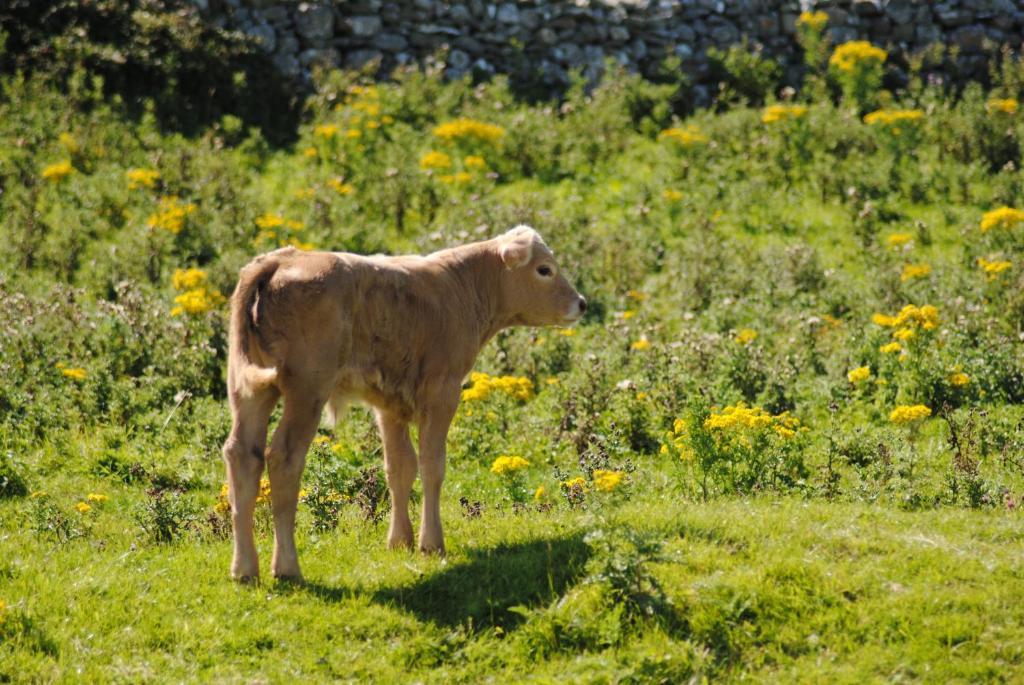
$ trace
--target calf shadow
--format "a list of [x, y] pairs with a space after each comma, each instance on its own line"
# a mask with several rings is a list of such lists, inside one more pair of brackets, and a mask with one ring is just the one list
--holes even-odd
[[[509, 629], [524, 621], [523, 616], [508, 610], [516, 606], [540, 606], [560, 596], [581, 578], [589, 550], [580, 532], [567, 537], [537, 539], [522, 543], [506, 544], [467, 550], [468, 559], [401, 585], [377, 589], [370, 594], [373, 601], [410, 612], [422, 621], [448, 627], [467, 626], [473, 632], [495, 626]], [[313, 581], [306, 581], [304, 590], [327, 601], [342, 601], [352, 597], [355, 588], [327, 586]]]

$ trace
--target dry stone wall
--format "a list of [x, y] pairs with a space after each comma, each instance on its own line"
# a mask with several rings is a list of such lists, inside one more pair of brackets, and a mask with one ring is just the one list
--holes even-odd
[[710, 77], [707, 48], [725, 48], [746, 39], [783, 63], [790, 82], [798, 79], [801, 56], [795, 40], [796, 20], [802, 9], [821, 9], [829, 15], [828, 31], [834, 44], [861, 38], [889, 48], [897, 58], [938, 42], [958, 47], [958, 56], [944, 67], [953, 80], [983, 77], [990, 55], [1004, 44], [1018, 50], [1024, 37], [1024, 0], [832, 0], [813, 2], [790, 0], [529, 0], [496, 2], [473, 0], [452, 3], [429, 0], [323, 0], [299, 2], [284, 0], [192, 0], [212, 23], [253, 36], [285, 75], [300, 81], [307, 78], [314, 63], [358, 67], [377, 60], [385, 71], [401, 64], [429, 61], [441, 53], [445, 72], [454, 77], [469, 73], [487, 76], [495, 73], [532, 74], [539, 82], [556, 89], [568, 83], [570, 70], [580, 70], [589, 78], [599, 78], [607, 58], [651, 75], [668, 55], [677, 57], [695, 85], [698, 98], [706, 96]]

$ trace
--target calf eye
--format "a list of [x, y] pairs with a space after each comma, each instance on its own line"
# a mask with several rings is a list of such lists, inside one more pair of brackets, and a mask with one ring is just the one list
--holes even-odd
[[537, 272], [540, 276], [545, 277], [549, 277], [553, 275], [553, 272], [550, 266], [546, 265], [542, 265], [537, 268]]

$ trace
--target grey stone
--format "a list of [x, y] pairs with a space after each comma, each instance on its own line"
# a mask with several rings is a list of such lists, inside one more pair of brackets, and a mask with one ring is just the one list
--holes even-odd
[[542, 20], [541, 13], [535, 9], [527, 9], [520, 12], [519, 25], [527, 31], [531, 32], [537, 29]]
[[690, 45], [683, 43], [675, 45], [672, 52], [679, 58], [684, 61], [686, 61], [692, 58], [694, 54], [694, 50]]
[[553, 29], [546, 27], [540, 30], [537, 35], [539, 42], [545, 45], [554, 45], [559, 40], [556, 33]]
[[912, 21], [914, 17], [914, 8], [910, 0], [889, 0], [885, 8], [885, 13], [894, 24], [901, 25], [906, 24]]
[[300, 3], [296, 10], [294, 19], [297, 33], [311, 44], [324, 44], [332, 37], [334, 28], [334, 14], [329, 7], [323, 5], [307, 3]]
[[485, 77], [493, 76], [496, 72], [495, 67], [483, 58], [478, 58], [471, 66], [472, 71], [478, 76]]
[[881, 14], [882, 10], [882, 5], [881, 0], [853, 0], [853, 9], [855, 13], [861, 16], [875, 16]]
[[647, 56], [648, 52], [647, 46], [644, 40], [640, 38], [636, 38], [630, 45], [630, 52], [637, 61], [643, 60]]
[[448, 53], [447, 60], [447, 64], [450, 68], [461, 71], [465, 71], [470, 66], [471, 60], [470, 56], [467, 53], [457, 49], [453, 49]]
[[304, 51], [299, 54], [299, 62], [304, 68], [308, 68], [314, 65], [318, 65], [326, 67], [336, 67], [340, 65], [340, 54], [335, 48], [327, 48], [325, 49], [309, 49]]
[[381, 33], [373, 39], [373, 46], [386, 52], [403, 52], [408, 46], [408, 42], [405, 37], [397, 33]]
[[519, 11], [516, 5], [512, 3], [504, 3], [498, 8], [496, 18], [499, 23], [506, 24], [516, 24], [519, 20]]
[[377, 16], [354, 16], [348, 17], [345, 21], [346, 25], [351, 33], [358, 37], [371, 37], [380, 31], [382, 27], [381, 19]]
[[711, 37], [714, 42], [721, 46], [726, 46], [739, 41], [739, 33], [736, 27], [731, 24], [720, 24], [711, 29]]
[[609, 39], [614, 42], [621, 43], [628, 41], [630, 36], [629, 32], [625, 27], [619, 26], [614, 26], [609, 29]]
[[300, 47], [298, 39], [292, 33], [285, 33], [278, 36], [277, 43], [277, 53], [296, 53]]
[[279, 53], [273, 56], [272, 60], [275, 66], [280, 73], [287, 78], [297, 78], [301, 72], [300, 62], [295, 55], [290, 53]]
[[977, 25], [972, 25], [960, 28], [953, 32], [951, 36], [953, 43], [960, 47], [962, 53], [982, 53], [986, 37], [986, 32], [983, 26]]
[[276, 49], [277, 43], [276, 34], [273, 28], [265, 22], [249, 26], [244, 32], [253, 38], [266, 53], [273, 53]]
[[472, 16], [469, 10], [465, 5], [458, 4], [450, 7], [448, 11], [448, 18], [452, 21], [458, 24], [466, 24], [470, 23]]
[[345, 66], [358, 69], [372, 62], [383, 58], [383, 54], [377, 50], [365, 49], [367, 50], [356, 50], [349, 53], [345, 57]]
[[933, 11], [941, 24], [947, 27], [954, 27], [963, 25], [969, 23], [973, 16], [967, 11], [958, 6], [953, 3], [942, 3], [934, 6]]
[[285, 7], [279, 5], [275, 5], [265, 9], [262, 13], [265, 20], [274, 25], [284, 25], [290, 22], [288, 11]]

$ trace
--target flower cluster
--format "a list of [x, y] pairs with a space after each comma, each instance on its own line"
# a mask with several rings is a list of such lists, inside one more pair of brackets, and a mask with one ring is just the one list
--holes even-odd
[[153, 169], [133, 168], [126, 172], [129, 190], [133, 190], [144, 187], [150, 189], [154, 188], [161, 175], [159, 171]]
[[526, 401], [532, 397], [534, 389], [532, 381], [525, 377], [503, 376], [491, 376], [485, 373], [475, 372], [470, 375], [471, 386], [462, 392], [462, 400], [475, 401], [486, 399], [494, 393], [503, 393], [517, 400]]
[[931, 305], [923, 305], [919, 307], [911, 303], [902, 308], [900, 312], [894, 316], [878, 313], [872, 315], [872, 322], [880, 326], [894, 329], [891, 335], [899, 340], [905, 341], [915, 337], [917, 329], [930, 330], [935, 328], [939, 322], [938, 309]]
[[870, 378], [871, 374], [871, 369], [867, 366], [863, 366], [851, 370], [847, 373], [847, 377], [850, 383], [856, 385]]
[[978, 265], [987, 276], [989, 280], [993, 280], [1002, 272], [1011, 268], [1012, 262], [1005, 260], [988, 260], [980, 256], [977, 261]]
[[860, 65], [870, 65], [884, 63], [888, 56], [886, 51], [872, 45], [867, 41], [850, 41], [837, 46], [829, 60], [829, 65], [845, 72], [851, 72]]
[[708, 142], [707, 136], [702, 133], [696, 125], [691, 124], [684, 127], [676, 127], [662, 130], [659, 135], [659, 139], [666, 139], [687, 147], [697, 144]]
[[738, 344], [746, 346], [756, 340], [759, 334], [755, 330], [748, 328], [738, 330], [735, 339]]
[[1007, 98], [1003, 99], [997, 98], [992, 98], [987, 101], [985, 106], [986, 110], [989, 114], [1015, 114], [1019, 107], [1018, 99], [1012, 98]]
[[594, 487], [599, 491], [610, 492], [614, 490], [621, 484], [625, 477], [625, 473], [621, 471], [599, 469], [595, 469], [592, 474]]
[[529, 467], [531, 463], [519, 456], [512, 456], [502, 455], [495, 459], [490, 468], [491, 472], [496, 475], [502, 476], [515, 473]]
[[906, 282], [913, 279], [925, 277], [931, 273], [932, 269], [930, 265], [921, 263], [923, 264], [905, 264], [900, 277], [901, 282]]
[[902, 425], [912, 423], [920, 420], [929, 417], [932, 413], [930, 408], [924, 405], [898, 405], [891, 413], [889, 418], [892, 423]]
[[432, 131], [434, 136], [448, 143], [463, 141], [468, 142], [477, 142], [489, 144], [498, 144], [507, 133], [503, 127], [467, 118], [460, 118], [455, 120], [438, 125]]
[[87, 376], [87, 372], [84, 368], [78, 367], [66, 367], [63, 362], [58, 362], [55, 367], [60, 370], [63, 376], [78, 381], [84, 380]]
[[43, 179], [50, 182], [57, 183], [63, 180], [72, 174], [75, 170], [69, 159], [63, 161], [44, 167], [41, 173]]
[[196, 210], [196, 204], [183, 202], [175, 195], [161, 197], [158, 203], [157, 211], [149, 216], [147, 220], [147, 227], [166, 230], [173, 234], [179, 234], [185, 225], [186, 218]]
[[981, 232], [987, 232], [992, 229], [999, 228], [1006, 230], [1011, 229], [1024, 221], [1024, 210], [1004, 206], [984, 213], [980, 225]]
[[798, 16], [797, 21], [798, 25], [806, 26], [816, 31], [820, 31], [828, 23], [828, 16], [824, 11], [804, 11]]
[[802, 105], [777, 105], [766, 106], [761, 118], [762, 122], [766, 124], [799, 119], [803, 117], [807, 114], [808, 108]]
[[877, 125], [894, 126], [902, 123], [919, 121], [923, 119], [925, 115], [924, 111], [919, 109], [899, 110], [882, 109], [871, 112], [864, 116], [864, 122], [869, 126]]
[[774, 416], [758, 406], [751, 407], [741, 401], [733, 405], [729, 405], [719, 412], [713, 412], [704, 422], [704, 429], [726, 433], [731, 432], [741, 432], [748, 429], [755, 431], [770, 429], [782, 438], [792, 438], [801, 427], [799, 420], [786, 412]]
[[895, 249], [906, 245], [912, 241], [913, 237], [910, 233], [895, 233], [890, 235], [886, 238], [886, 242], [890, 248]]
[[184, 270], [176, 269], [172, 277], [172, 285], [180, 294], [175, 297], [174, 301], [176, 305], [171, 311], [172, 316], [179, 316], [183, 314], [200, 315], [212, 310], [224, 302], [225, 298], [217, 291], [208, 288], [206, 284], [207, 276], [205, 271], [194, 268]]
[[299, 234], [304, 230], [305, 226], [302, 222], [294, 220], [287, 220], [279, 214], [268, 212], [255, 219], [255, 223], [261, 230], [253, 242], [256, 247], [260, 246], [265, 242], [273, 243], [276, 241], [280, 247], [292, 246], [305, 251], [316, 249], [312, 243], [303, 241]]

